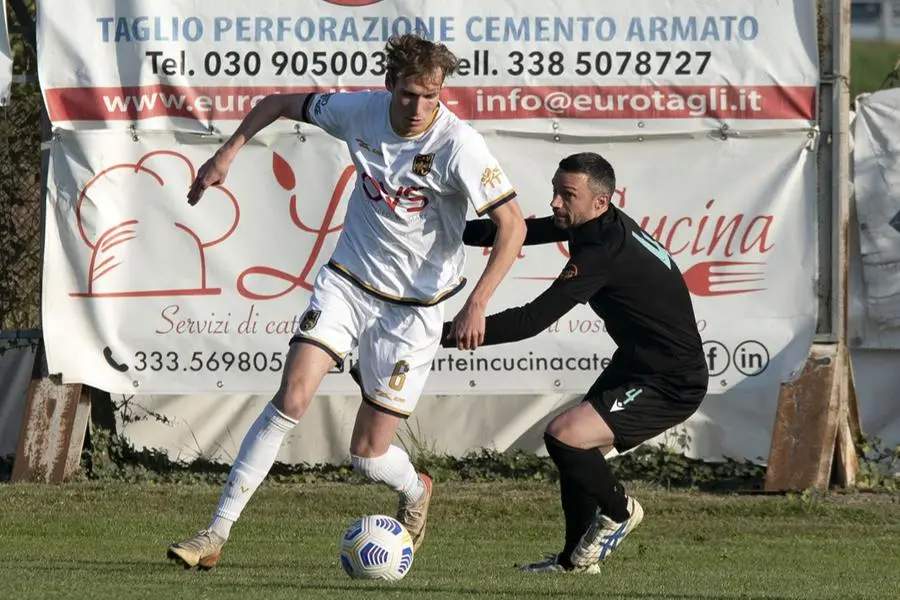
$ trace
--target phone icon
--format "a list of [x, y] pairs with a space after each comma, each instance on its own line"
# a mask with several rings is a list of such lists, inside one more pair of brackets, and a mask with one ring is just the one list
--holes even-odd
[[111, 367], [117, 371], [123, 373], [129, 370], [128, 365], [123, 363], [118, 363], [113, 356], [111, 348], [107, 345], [103, 350], [103, 356], [107, 363]]

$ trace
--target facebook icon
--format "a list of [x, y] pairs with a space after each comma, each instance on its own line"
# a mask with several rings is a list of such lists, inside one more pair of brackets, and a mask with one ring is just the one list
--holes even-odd
[[703, 343], [704, 352], [710, 377], [722, 375], [729, 367], [731, 362], [731, 357], [728, 349], [723, 343], [716, 341], [710, 340]]

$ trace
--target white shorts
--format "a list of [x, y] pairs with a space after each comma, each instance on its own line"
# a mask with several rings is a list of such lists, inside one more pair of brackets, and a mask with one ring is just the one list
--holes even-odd
[[364, 400], [385, 412], [405, 417], [412, 413], [424, 388], [435, 355], [439, 347], [444, 319], [444, 305], [422, 306], [404, 305], [383, 300], [365, 291], [327, 266], [323, 266], [317, 275], [309, 304], [291, 341], [315, 344], [330, 354], [338, 365], [342, 364], [347, 353], [357, 347]]

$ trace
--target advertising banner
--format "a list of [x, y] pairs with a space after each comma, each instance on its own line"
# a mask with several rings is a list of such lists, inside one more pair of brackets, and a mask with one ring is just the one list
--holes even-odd
[[436, 1], [280, 0], [250, 4], [239, 0], [142, 2], [83, 1], [75, 12], [65, 0], [42, 0], [39, 4], [40, 76], [51, 121], [67, 128], [127, 128], [227, 132], [264, 94], [383, 87], [386, 67], [385, 43], [392, 34], [418, 31], [448, 46], [460, 58], [457, 76], [449, 79], [442, 99], [462, 118], [499, 128], [526, 127], [553, 133], [545, 124], [516, 122], [554, 120], [561, 131], [582, 131], [586, 120], [602, 119], [604, 128], [641, 133], [663, 129], [685, 129], [684, 120], [700, 120], [709, 128], [742, 121], [742, 128], [807, 127], [814, 121], [818, 74], [815, 2], [772, 2], [768, 0], [681, 0], [661, 4], [653, 0], [599, 3], [587, 0], [525, 0], [487, 3], [481, 0]]
[[[307, 304], [314, 277], [335, 246], [356, 175], [340, 142], [315, 130], [303, 138], [290, 134], [264, 135], [240, 153], [224, 186], [211, 188], [197, 206], [189, 206], [184, 195], [197, 168], [217, 147], [160, 133], [131, 138], [118, 132], [67, 132], [54, 143], [49, 185], [44, 278], [44, 327], [50, 368], [68, 382], [83, 382], [116, 393], [266, 392], [276, 389], [289, 340]], [[711, 373], [710, 393], [741, 387], [770, 386], [792, 375], [807, 357], [816, 315], [815, 155], [804, 132], [713, 141], [705, 137], [614, 144], [600, 139], [559, 146], [526, 136], [487, 135], [487, 141], [517, 188], [525, 216], [550, 215], [551, 179], [560, 158], [572, 152], [590, 149], [607, 157], [618, 171], [615, 202], [669, 250], [690, 286]], [[441, 350], [425, 393], [584, 392], [615, 350], [599, 319], [583, 305], [531, 340], [468, 352]], [[568, 259], [565, 245], [527, 246], [489, 305], [489, 314], [533, 299], [557, 277]], [[476, 281], [488, 259], [482, 248], [468, 248], [466, 277]], [[347, 374], [327, 376], [322, 393], [351, 393], [355, 387]], [[445, 303], [447, 320], [453, 317], [467, 296], [465, 291]]]

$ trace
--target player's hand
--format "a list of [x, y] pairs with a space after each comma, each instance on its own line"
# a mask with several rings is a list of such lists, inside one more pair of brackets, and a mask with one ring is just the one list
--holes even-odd
[[457, 350], [475, 350], [483, 343], [485, 334], [485, 309], [483, 306], [467, 303], [453, 320], [450, 329], [448, 338], [455, 338]]
[[189, 204], [193, 206], [198, 202], [207, 188], [224, 183], [226, 177], [230, 166], [230, 161], [225, 158], [222, 154], [216, 153], [213, 157], [206, 161], [199, 169], [196, 176], [189, 189], [187, 196]]

